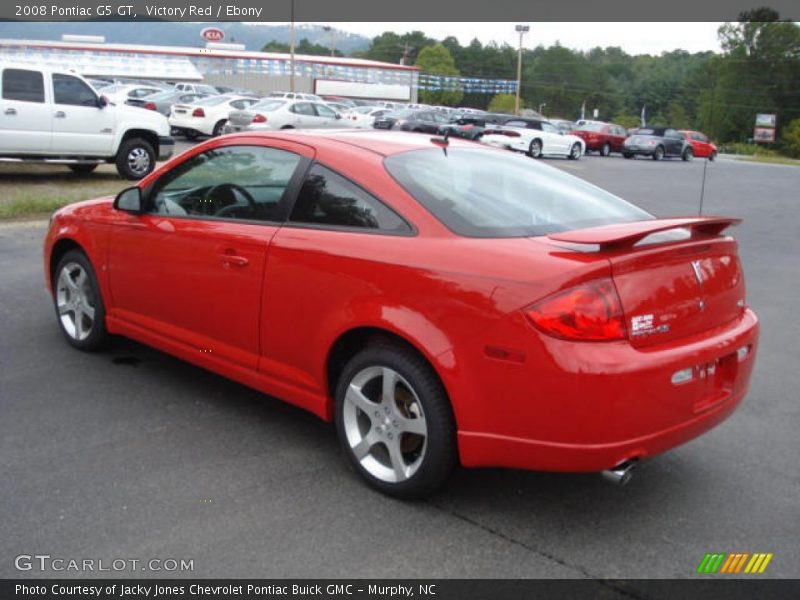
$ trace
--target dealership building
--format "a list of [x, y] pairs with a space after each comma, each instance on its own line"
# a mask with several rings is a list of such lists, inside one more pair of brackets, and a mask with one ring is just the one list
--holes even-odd
[[360, 98], [416, 102], [420, 82], [419, 69], [413, 66], [401, 65], [362, 59], [303, 55], [296, 54], [293, 62], [289, 54], [247, 51], [227, 44], [209, 43], [204, 47], [157, 46], [106, 43], [102, 37], [86, 36], [64, 36], [64, 41], [47, 41], [0, 39], [0, 60], [47, 65], [75, 71], [87, 77], [133, 78], [172, 81], [200, 81], [211, 84], [246, 88], [262, 93], [289, 90], [293, 63], [294, 62], [295, 91]]

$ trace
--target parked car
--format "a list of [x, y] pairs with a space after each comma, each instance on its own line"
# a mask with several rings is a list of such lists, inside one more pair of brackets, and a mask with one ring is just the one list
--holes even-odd
[[336, 102], [328, 101], [322, 101], [325, 105], [331, 108], [336, 112], [340, 114], [347, 112], [353, 108], [353, 107], [349, 105]]
[[691, 161], [694, 155], [690, 144], [679, 131], [666, 127], [645, 127], [637, 129], [635, 133], [626, 139], [623, 146], [623, 156], [628, 159], [632, 158], [637, 155], [649, 156], [656, 160], [660, 160], [666, 157], [679, 157], [686, 161]]
[[723, 231], [739, 221], [720, 217], [661, 219], [556, 168], [460, 140], [443, 141], [409, 134], [341, 131], [233, 135], [202, 142], [119, 196], [73, 204], [55, 212], [44, 242], [44, 276], [65, 341], [81, 351], [100, 350], [110, 334], [129, 337], [289, 402], [334, 423], [345, 455], [370, 486], [403, 498], [425, 496], [441, 486], [456, 465], [630, 474], [631, 465], [681, 444], [716, 426], [736, 409], [746, 393], [757, 354], [759, 321], [747, 304], [736, 241]]
[[305, 93], [275, 91], [277, 92], [271, 92], [268, 97], [273, 98], [281, 98], [291, 100], [301, 100], [322, 103], [323, 99], [319, 96], [315, 94]]
[[532, 158], [538, 158], [544, 156], [562, 156], [574, 160], [579, 159], [585, 152], [585, 143], [580, 137], [569, 134], [565, 134], [547, 121], [516, 118], [506, 121], [504, 125], [486, 129], [480, 139], [481, 143], [497, 147], [525, 153]]
[[708, 160], [713, 161], [717, 158], [718, 152], [716, 145], [704, 134], [698, 131], [684, 130], [679, 130], [691, 147], [695, 157], [702, 158], [708, 158]]
[[222, 134], [231, 111], [245, 109], [258, 101], [250, 97], [231, 95], [218, 95], [200, 99], [190, 104], [173, 104], [168, 121], [177, 134], [183, 135], [189, 139], [194, 139], [201, 135], [214, 137]]
[[290, 100], [268, 97], [255, 104], [242, 109], [231, 111], [224, 132], [229, 133], [244, 131], [253, 131], [287, 129], [311, 129], [343, 127], [341, 115], [325, 104], [300, 100]]
[[210, 96], [207, 94], [194, 92], [164, 91], [139, 98], [127, 100], [127, 104], [147, 109], [156, 111], [168, 117], [174, 104], [190, 104], [202, 99]]
[[447, 125], [449, 121], [447, 117], [437, 111], [431, 110], [406, 109], [401, 111], [391, 112], [375, 119], [373, 127], [377, 129], [394, 129], [406, 131], [437, 134], [441, 126]]
[[128, 104], [128, 100], [135, 99], [163, 91], [161, 88], [148, 85], [136, 84], [112, 84], [102, 88], [102, 94], [110, 102], [117, 105]]
[[587, 151], [597, 151], [603, 156], [608, 156], [613, 152], [623, 152], [623, 146], [628, 134], [624, 127], [611, 123], [592, 121], [588, 121], [577, 127], [572, 133], [585, 141]]
[[569, 120], [556, 118], [549, 118], [548, 121], [557, 128], [564, 133], [571, 133], [575, 130], [577, 126], [575, 122]]
[[462, 115], [454, 121], [444, 125], [440, 126], [439, 133], [471, 140], [477, 140], [482, 136], [486, 128], [501, 125], [513, 117], [509, 115], [497, 113], [488, 113], [481, 115]]
[[174, 91], [190, 93], [201, 93], [207, 95], [220, 95], [221, 93], [216, 87], [208, 84], [185, 82], [175, 84]]
[[344, 125], [349, 127], [358, 128], [364, 128], [368, 129], [373, 128], [374, 120], [387, 114], [392, 111], [386, 108], [370, 106], [356, 107], [347, 112], [342, 115]]
[[0, 160], [34, 161], [63, 164], [78, 173], [88, 173], [104, 162], [115, 163], [119, 174], [128, 179], [139, 179], [152, 171], [157, 160], [165, 160], [173, 153], [174, 144], [166, 118], [162, 115], [129, 107], [124, 104], [112, 105], [80, 76], [57, 69], [0, 62]]

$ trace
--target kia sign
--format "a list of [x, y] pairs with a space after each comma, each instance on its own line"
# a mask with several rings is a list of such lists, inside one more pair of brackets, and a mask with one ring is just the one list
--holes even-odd
[[219, 42], [223, 40], [225, 36], [224, 32], [220, 29], [215, 27], [208, 27], [203, 29], [200, 33], [201, 37], [207, 41], [212, 42]]

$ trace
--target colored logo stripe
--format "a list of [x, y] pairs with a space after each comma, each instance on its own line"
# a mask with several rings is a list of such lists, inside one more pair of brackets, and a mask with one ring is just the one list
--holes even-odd
[[773, 553], [755, 553], [751, 555], [750, 553], [707, 553], [704, 557], [697, 569], [697, 573], [710, 574], [718, 573], [723, 574], [737, 574], [743, 572], [749, 574], [759, 574], [764, 572], [767, 566], [773, 557]]

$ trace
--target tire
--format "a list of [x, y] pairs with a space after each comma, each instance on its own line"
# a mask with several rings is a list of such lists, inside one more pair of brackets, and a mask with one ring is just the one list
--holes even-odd
[[631, 153], [623, 153], [623, 157], [626, 159], [631, 159], [635, 156]]
[[717, 153], [716, 151], [712, 151], [708, 158], [709, 161], [713, 162], [715, 161], [717, 157]]
[[212, 137], [217, 137], [223, 134], [223, 130], [228, 120], [224, 119], [216, 123], [213, 129], [212, 133]]
[[[446, 392], [431, 366], [414, 351], [394, 343], [382, 342], [367, 347], [354, 356], [346, 365], [338, 381], [336, 392], [335, 423], [341, 445], [349, 461], [370, 486], [388, 495], [404, 499], [415, 499], [425, 497], [443, 485], [457, 464], [456, 431], [452, 410]], [[383, 402], [383, 389], [387, 376], [396, 383], [392, 386], [393, 402]]]
[[682, 160], [687, 162], [693, 160], [694, 156], [693, 150], [690, 148], [686, 148], [681, 156]]
[[104, 304], [94, 270], [89, 260], [82, 251], [75, 249], [67, 252], [59, 261], [53, 275], [53, 302], [59, 326], [69, 344], [82, 351], [97, 351], [107, 343], [109, 336], [105, 324], [105, 313]]
[[609, 156], [611, 152], [611, 148], [610, 144], [606, 142], [602, 146], [600, 150], [600, 155], [604, 157], [608, 157]]
[[573, 160], [577, 160], [583, 155], [582, 149], [580, 143], [575, 142], [571, 148], [567, 159]]
[[532, 158], [540, 158], [542, 154], [542, 142], [538, 139], [533, 139], [530, 144], [527, 155]]
[[662, 160], [664, 157], [665, 152], [663, 147], [661, 146], [657, 146], [652, 156], [653, 160], [658, 161]]
[[132, 138], [122, 142], [119, 148], [116, 159], [116, 165], [118, 173], [123, 177], [129, 180], [137, 180], [142, 178], [152, 172], [155, 167], [156, 156], [152, 145], [148, 142], [140, 138]]
[[98, 164], [75, 164], [73, 165], [68, 165], [68, 168], [73, 172], [77, 174], [88, 174], [93, 172], [98, 166]]

